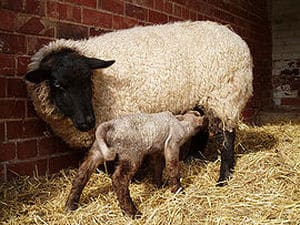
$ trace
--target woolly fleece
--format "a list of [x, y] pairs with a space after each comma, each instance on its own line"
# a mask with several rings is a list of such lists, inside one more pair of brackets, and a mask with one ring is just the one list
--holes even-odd
[[[176, 115], [192, 109], [196, 106], [201, 106], [212, 117], [219, 118], [222, 122], [222, 129], [230, 130], [236, 126], [241, 112], [247, 101], [252, 94], [252, 60], [248, 46], [240, 37], [226, 26], [208, 21], [199, 21], [195, 22], [188, 21], [169, 24], [139, 27], [107, 33], [103, 35], [85, 40], [58, 40], [50, 43], [39, 50], [32, 58], [32, 62], [29, 66], [29, 71], [38, 69], [40, 60], [53, 51], [68, 47], [74, 49], [84, 56], [116, 61], [110, 68], [94, 71], [92, 79], [94, 88], [93, 103], [96, 119], [96, 126], [103, 122], [131, 112], [139, 112], [154, 113], [164, 111], [170, 111]], [[94, 130], [87, 132], [81, 132], [74, 127], [71, 120], [61, 115], [49, 99], [49, 90], [47, 84], [43, 83], [36, 85], [28, 83], [28, 88], [38, 115], [49, 124], [56, 134], [73, 147], [90, 147], [94, 140]]]

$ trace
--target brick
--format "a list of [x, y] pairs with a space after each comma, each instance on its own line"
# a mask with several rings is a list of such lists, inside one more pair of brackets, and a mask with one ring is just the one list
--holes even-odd
[[27, 70], [27, 67], [30, 62], [30, 56], [19, 56], [17, 59], [17, 75], [22, 76], [22, 77], [26, 74]]
[[22, 14], [21, 14], [17, 16], [16, 24], [16, 28], [17, 32], [28, 34], [41, 35], [43, 36], [54, 37], [55, 23], [49, 20], [37, 17], [33, 17], [28, 15]]
[[0, 143], [5, 140], [5, 131], [4, 122], [1, 122], [0, 125]]
[[138, 24], [138, 21], [136, 19], [123, 17], [117, 16], [114, 15], [113, 18], [113, 29], [117, 29], [116, 30], [120, 29], [124, 29], [128, 28], [133, 27]]
[[154, 6], [154, 0], [130, 0], [130, 2], [136, 5], [143, 6], [149, 8], [153, 8]]
[[7, 0], [5, 1], [1, 1], [1, 7], [3, 7], [3, 8], [18, 12], [21, 12], [23, 9], [23, 0]]
[[58, 172], [62, 169], [64, 169], [69, 167], [74, 168], [78, 168], [79, 164], [79, 163], [83, 158], [83, 153], [82, 153], [78, 151], [77, 152], [75, 151], [74, 153], [62, 156], [54, 157], [49, 159], [49, 173], [54, 173]]
[[190, 19], [189, 18], [189, 10], [187, 8], [183, 8], [181, 9], [182, 11], [182, 18], [186, 20]]
[[171, 1], [177, 3], [181, 5], [184, 5], [188, 2], [185, 0], [173, 0]]
[[4, 54], [0, 54], [0, 74], [3, 75], [13, 75], [14, 73], [15, 64], [15, 60], [13, 56], [14, 55]]
[[164, 7], [164, 1], [160, 0], [154, 0], [154, 8], [158, 10], [163, 11]]
[[57, 36], [58, 38], [73, 39], [78, 39], [87, 38], [88, 36], [88, 28], [83, 26], [64, 23], [58, 22], [57, 25]]
[[14, 22], [16, 15], [14, 12], [5, 10], [0, 10], [0, 22], [1, 20], [0, 26], [0, 30], [2, 30], [13, 31], [14, 29]]
[[130, 4], [126, 4], [125, 10], [125, 14], [128, 16], [136, 18], [140, 20], [142, 20], [146, 21], [147, 19], [147, 9]]
[[0, 34], [0, 44], [1, 42], [0, 48], [0, 52], [7, 53], [12, 53], [12, 54], [16, 53], [25, 54], [26, 52], [26, 46], [25, 37], [23, 36], [12, 34]]
[[7, 82], [7, 97], [22, 97], [27, 98], [27, 92], [25, 83], [23, 79], [18, 78], [16, 79], [8, 79]]
[[21, 160], [23, 159], [27, 159], [32, 158], [36, 156], [37, 156], [37, 141], [35, 140], [27, 140], [29, 141], [25, 141], [17, 142], [17, 158]]
[[181, 7], [175, 4], [173, 6], [173, 15], [179, 17], [181, 17]]
[[107, 30], [100, 28], [91, 27], [90, 29], [89, 27], [89, 36], [96, 36], [101, 35], [108, 32], [111, 32], [111, 30]]
[[41, 21], [40, 18], [32, 17], [23, 24], [18, 30], [20, 32], [28, 34], [38, 34], [45, 29], [44, 25]]
[[159, 12], [154, 11], [150, 10], [149, 11], [149, 22], [155, 23], [158, 24], [164, 23], [168, 22], [168, 16]]
[[28, 37], [27, 39], [28, 53], [28, 54], [32, 55], [33, 54], [37, 51], [42, 47], [45, 45], [46, 45], [50, 42], [54, 40], [49, 38], [32, 37]]
[[168, 18], [169, 22], [173, 22], [180, 21], [183, 19], [176, 17], [170, 16], [168, 17], [169, 19]]
[[84, 5], [82, 6], [87, 6], [92, 8], [96, 8], [97, 0], [66, 0], [66, 2], [71, 2], [69, 3], [76, 4], [81, 6]]
[[112, 27], [112, 15], [110, 14], [105, 13], [93, 10], [85, 9], [83, 9], [83, 23], [85, 24], [92, 25], [97, 27], [110, 28]]
[[2, 8], [8, 9], [17, 12], [23, 12], [29, 14], [41, 15], [42, 17], [44, 14], [44, 7], [45, 1], [35, 0], [4, 0], [6, 1], [1, 1], [1, 4]]
[[173, 6], [171, 2], [167, 1], [165, 1], [165, 3], [163, 11], [169, 14], [172, 14], [173, 8]]
[[100, 1], [101, 3], [101, 8], [104, 10], [108, 10], [106, 11], [113, 12], [119, 14], [124, 14], [124, 12], [125, 6], [123, 1], [117, 0], [102, 0]]
[[15, 143], [0, 143], [0, 162], [4, 162], [8, 161], [13, 160], [16, 158], [16, 147]]
[[38, 141], [38, 146], [39, 156], [53, 155], [54, 154], [59, 152], [59, 143], [60, 141], [58, 137], [48, 137], [50, 138], [45, 138]]
[[45, 123], [43, 121], [35, 119], [31, 119], [33, 120], [10, 121], [7, 122], [7, 136], [8, 140], [16, 139], [25, 138], [42, 137], [47, 131], [47, 127]]
[[44, 11], [45, 5], [45, 1], [35, 0], [25, 0], [24, 3], [24, 12], [30, 14], [39, 15], [43, 16], [45, 13], [44, 14], [45, 9]]
[[7, 83], [7, 79], [4, 77], [0, 77], [0, 97], [6, 97]]
[[41, 160], [33, 160], [31, 161], [11, 163], [7, 164], [7, 175], [8, 179], [19, 176], [19, 175], [24, 176], [24, 175], [31, 176], [35, 173], [38, 172], [38, 175], [45, 175], [47, 172], [47, 160], [45, 159]]
[[195, 11], [191, 11], [190, 10], [189, 15], [190, 20], [195, 21], [197, 20], [197, 13]]
[[25, 116], [25, 101], [21, 100], [17, 100], [13, 99], [14, 100], [1, 99], [0, 102], [1, 107], [0, 108], [0, 119], [7, 119], [20, 118], [24, 118]]
[[78, 7], [73, 6], [64, 4], [62, 3], [49, 1], [47, 5], [47, 15], [50, 17], [61, 20], [65, 20], [75, 22], [81, 22], [81, 9]]
[[281, 105], [297, 106], [299, 107], [300, 105], [300, 98], [282, 98], [281, 101]]

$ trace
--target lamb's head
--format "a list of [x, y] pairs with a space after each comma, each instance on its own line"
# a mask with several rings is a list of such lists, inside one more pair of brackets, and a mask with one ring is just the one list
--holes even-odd
[[190, 135], [194, 135], [201, 130], [208, 126], [208, 120], [205, 116], [201, 116], [201, 114], [197, 111], [189, 111], [182, 115], [176, 115], [176, 117], [190, 132]]
[[108, 67], [114, 63], [114, 61], [106, 61], [94, 58], [89, 58], [81, 55], [71, 49], [67, 48], [52, 53], [43, 58], [40, 63], [39, 68], [30, 72], [25, 75], [26, 80], [37, 84], [46, 80], [49, 87], [50, 93], [49, 95], [51, 100], [63, 115], [71, 118], [75, 127], [81, 131], [87, 131], [95, 127], [95, 118], [92, 103], [92, 84], [91, 80], [92, 70]]

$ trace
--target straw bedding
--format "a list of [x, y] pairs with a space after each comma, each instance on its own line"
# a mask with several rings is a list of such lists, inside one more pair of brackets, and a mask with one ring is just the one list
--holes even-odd
[[[116, 196], [112, 191], [110, 178], [103, 172], [94, 173], [84, 191], [80, 202], [81, 206], [78, 210], [67, 214], [63, 209], [76, 170], [63, 170], [58, 174], [47, 177], [37, 177], [33, 178], [23, 177], [12, 182], [0, 185], [0, 224], [112, 224], [116, 225], [131, 224], [250, 224], [300, 224], [300, 123], [298, 114], [298, 121], [285, 119], [273, 115], [269, 117], [269, 124], [265, 124], [259, 127], [249, 127], [243, 124], [240, 125], [236, 143], [237, 161], [234, 176], [227, 186], [220, 188], [215, 186], [219, 171], [220, 160], [214, 158], [214, 154], [207, 154], [208, 150], [204, 153], [209, 160], [193, 161], [189, 164], [181, 163], [182, 184], [184, 188], [184, 193], [172, 194], [167, 185], [161, 189], [156, 189], [151, 182], [150, 176], [139, 182], [134, 182], [129, 186], [134, 202], [143, 214], [142, 218], [133, 220], [129, 217], [123, 216], [117, 202]], [[209, 143], [208, 149], [212, 149], [216, 143]]]

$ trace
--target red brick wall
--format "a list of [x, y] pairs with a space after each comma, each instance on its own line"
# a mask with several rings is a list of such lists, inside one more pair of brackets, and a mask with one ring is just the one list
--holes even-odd
[[0, 180], [8, 180], [17, 174], [26, 175], [32, 175], [34, 170], [41, 174], [56, 172], [60, 169], [69, 166], [78, 166], [78, 160], [84, 155], [77, 150], [68, 149], [60, 139], [53, 135], [49, 127], [36, 116], [31, 102], [28, 98], [24, 83], [22, 79], [31, 55], [43, 45], [57, 38], [81, 38], [99, 34], [117, 29], [132, 27], [137, 24], [144, 25], [180, 20], [212, 20], [228, 24], [248, 42], [252, 52], [255, 66], [254, 71], [255, 75], [254, 84], [255, 96], [249, 103], [244, 113], [245, 117], [250, 118], [264, 105], [269, 104], [270, 100], [271, 50], [271, 38], [267, 18], [267, 11], [266, 0], [234, 0], [230, 1], [214, 0], [119, 0], [62, 0], [58, 1], [50, 0], [39, 1], [35, 0], [2, 0], [0, 11], [0, 156]]

